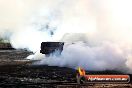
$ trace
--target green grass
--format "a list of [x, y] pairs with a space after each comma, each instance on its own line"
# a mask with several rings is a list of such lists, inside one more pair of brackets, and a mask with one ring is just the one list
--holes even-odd
[[0, 38], [0, 43], [7, 43], [6, 40], [5, 40], [2, 38]]
[[4, 41], [1, 37], [0, 39], [0, 43], [4, 42]]

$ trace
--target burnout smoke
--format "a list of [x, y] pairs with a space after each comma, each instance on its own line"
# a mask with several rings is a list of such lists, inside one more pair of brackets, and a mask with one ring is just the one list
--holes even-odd
[[[75, 68], [79, 66], [89, 70], [118, 70], [126, 72], [132, 72], [132, 39], [131, 41], [132, 35], [132, 5], [131, 7], [132, 1], [130, 0], [14, 0], [10, 1], [2, 0], [0, 2], [0, 15], [1, 13], [0, 20], [0, 36], [9, 40], [13, 47], [18, 49], [21, 48], [25, 48], [31, 51], [35, 54], [26, 58], [31, 59], [41, 59], [40, 64], [54, 65], [61, 66], [65, 66]], [[48, 41], [65, 41], [64, 49], [60, 56], [52, 55], [48, 57], [39, 53], [40, 47], [41, 42], [45, 42]]]
[[105, 43], [100, 45], [94, 46], [90, 46], [86, 43], [81, 42], [77, 42], [74, 44], [72, 44], [64, 46], [64, 49], [61, 56], [56, 56], [56, 55], [46, 58], [41, 61], [42, 65], [44, 62], [44, 64], [53, 65], [66, 66], [74, 68], [78, 68], [76, 67], [81, 66], [84, 68], [88, 70], [105, 70], [109, 69], [110, 70], [114, 70], [116, 69], [121, 70], [122, 67], [122, 69], [126, 66], [124, 62], [126, 62], [126, 58], [125, 60], [123, 53], [124, 54], [117, 45], [109, 43]]

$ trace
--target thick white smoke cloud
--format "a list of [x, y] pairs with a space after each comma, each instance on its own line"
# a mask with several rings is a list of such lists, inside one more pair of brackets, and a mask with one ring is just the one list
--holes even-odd
[[[132, 71], [132, 39], [131, 41], [132, 35], [131, 36], [132, 30], [132, 5], [131, 7], [132, 1], [130, 0], [53, 0], [14, 0], [10, 1], [5, 0], [1, 0], [0, 3], [0, 36], [4, 37], [8, 37], [12, 45], [16, 48], [24, 48], [37, 53], [34, 55], [27, 58], [32, 58], [36, 59], [40, 58], [42, 59], [41, 64], [53, 65], [64, 66], [75, 68], [78, 66], [82, 66], [86, 69], [91, 70], [121, 70]], [[61, 56], [56, 57], [56, 56], [45, 57], [39, 53], [41, 41], [62, 41], [66, 42], [65, 46]], [[84, 34], [71, 34], [73, 33], [86, 33]], [[74, 44], [70, 43], [74, 41]]]
[[106, 44], [106, 42], [100, 45], [93, 46], [89, 46], [87, 43], [79, 42], [74, 43], [76, 44], [65, 45], [64, 50], [62, 53], [62, 55], [58, 57], [59, 56], [54, 56], [56, 55], [47, 58], [41, 61], [42, 65], [44, 62], [44, 64], [53, 65], [66, 66], [76, 68], [79, 66], [81, 66], [86, 69], [91, 70], [105, 70], [109, 69], [110, 70], [114, 70], [116, 69], [121, 70], [121, 68], [124, 69], [126, 65], [125, 66], [126, 59], [124, 57], [124, 52], [121, 51], [119, 47], [115, 44], [112, 44], [108, 42]]

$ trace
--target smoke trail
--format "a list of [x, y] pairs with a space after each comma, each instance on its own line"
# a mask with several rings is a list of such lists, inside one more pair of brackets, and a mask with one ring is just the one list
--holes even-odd
[[[15, 0], [9, 1], [1, 0], [0, 3], [1, 8], [0, 9], [0, 35], [5, 38], [9, 37], [8, 38], [14, 48], [25, 48], [35, 53], [36, 54], [27, 58], [42, 59], [41, 64], [64, 66], [75, 68], [78, 66], [81, 66], [89, 70], [118, 70], [126, 70], [131, 72], [132, 70], [131, 66], [132, 62], [132, 34], [131, 36], [132, 30], [132, 19], [131, 15], [132, 15], [131, 7], [132, 1], [130, 0], [73, 0], [55, 0], [57, 1], [49, 0]], [[66, 42], [62, 55], [57, 57], [53, 55], [47, 58], [39, 53], [40, 47], [41, 42], [45, 41], [62, 41]], [[86, 33], [84, 34], [72, 34], [74, 33]], [[71, 43], [74, 42], [74, 44]]]
[[64, 50], [62, 53], [62, 55], [58, 57], [59, 56], [53, 56], [46, 58], [41, 61], [41, 64], [56, 65], [62, 66], [66, 66], [74, 68], [78, 68], [76, 67], [81, 66], [84, 68], [88, 70], [108, 70], [106, 69], [113, 70], [119, 70], [124, 69], [126, 65], [125, 64], [126, 60], [124, 56], [124, 52], [122, 52], [122, 51], [116, 44], [112, 44], [108, 42], [106, 43], [102, 43], [104, 44], [94, 46], [90, 46], [86, 43], [80, 42], [76, 42], [75, 44], [65, 45]]

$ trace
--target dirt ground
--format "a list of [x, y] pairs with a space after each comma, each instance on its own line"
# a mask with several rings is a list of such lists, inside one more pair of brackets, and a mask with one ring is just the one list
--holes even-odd
[[24, 59], [29, 55], [33, 53], [25, 50], [0, 50], [0, 88], [130, 88], [130, 87], [132, 88], [132, 84], [88, 84], [78, 85], [76, 82], [76, 70], [70, 68], [53, 66], [39, 65], [32, 65], [35, 61], [28, 60]]

